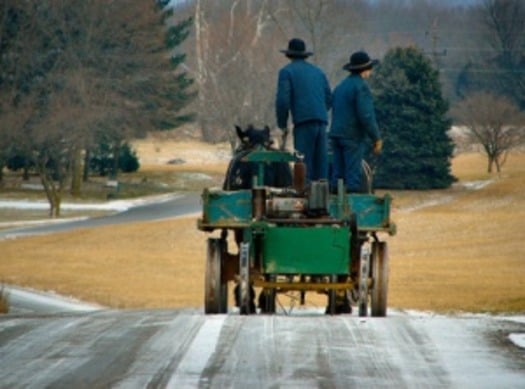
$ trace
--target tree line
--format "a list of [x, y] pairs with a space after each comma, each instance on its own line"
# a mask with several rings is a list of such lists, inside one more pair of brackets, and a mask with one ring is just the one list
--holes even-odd
[[[398, 181], [413, 169], [416, 176], [435, 175], [426, 187], [445, 187], [453, 181], [448, 169], [453, 147], [446, 132], [453, 121], [465, 126], [472, 142], [482, 143], [489, 157], [488, 169], [500, 169], [509, 150], [523, 143], [523, 111], [525, 107], [525, 4], [519, 0], [473, 0], [466, 5], [412, 0], [227, 0], [148, 1], [58, 0], [32, 1], [0, 0], [0, 168], [14, 151], [30, 159], [38, 171], [51, 204], [52, 214], [59, 214], [61, 192], [79, 193], [92, 155], [102, 144], [116, 160], [128, 141], [153, 131], [174, 130], [187, 123], [193, 123], [194, 132], [207, 142], [228, 141], [235, 149], [234, 125], [275, 125], [274, 100], [277, 71], [288, 60], [279, 52], [293, 36], [303, 38], [314, 55], [311, 60], [325, 70], [333, 87], [347, 73], [341, 69], [353, 51], [364, 49], [373, 57], [383, 60], [372, 83], [381, 125], [387, 136], [383, 166], [398, 166], [398, 161], [406, 161], [395, 171], [377, 171], [385, 186], [420, 187], [415, 181]], [[414, 163], [418, 142], [428, 142], [420, 165]]]
[[176, 50], [189, 33], [192, 21], [188, 19], [167, 27], [165, 21], [169, 16], [163, 2], [123, 0], [112, 2], [101, 0], [85, 0], [63, 1], [59, 0], [31, 1], [1, 0], [0, 12], [0, 172], [12, 153], [23, 155], [37, 170], [49, 201], [52, 217], [59, 214], [62, 191], [69, 189], [73, 195], [79, 194], [82, 181], [86, 177], [92, 152], [102, 144], [108, 145], [115, 161], [119, 160], [119, 153], [128, 140], [158, 129], [172, 129], [192, 118], [183, 110], [195, 93], [192, 89], [192, 80], [180, 67], [186, 56]]
[[[347, 74], [340, 69], [353, 51], [364, 49], [377, 58], [386, 58], [396, 48], [415, 48], [430, 61], [431, 66], [437, 73], [440, 88], [448, 108], [435, 112], [454, 119], [455, 123], [466, 127], [470, 142], [481, 143], [486, 151], [490, 149], [488, 169], [501, 169], [510, 148], [524, 144], [523, 113], [525, 105], [525, 2], [518, 0], [473, 0], [463, 5], [447, 1], [434, 2], [417, 0], [262, 0], [217, 2], [212, 0], [190, 0], [180, 5], [180, 13], [193, 16], [194, 32], [183, 45], [190, 55], [187, 61], [200, 92], [194, 106], [198, 116], [198, 128], [206, 141], [235, 141], [234, 125], [262, 124], [275, 125], [273, 105], [277, 70], [287, 61], [278, 50], [284, 48], [291, 37], [302, 37], [314, 53], [312, 60], [327, 72], [332, 86]], [[398, 99], [390, 116], [384, 115], [384, 126], [410, 108], [404, 99]], [[496, 101], [503, 102], [505, 109], [491, 109], [492, 116], [479, 123], [479, 113]], [[502, 138], [508, 140], [498, 147], [486, 144]], [[426, 131], [428, 121], [419, 124], [419, 131]], [[473, 102], [479, 101], [479, 108], [472, 110]], [[407, 127], [407, 121], [399, 124]]]

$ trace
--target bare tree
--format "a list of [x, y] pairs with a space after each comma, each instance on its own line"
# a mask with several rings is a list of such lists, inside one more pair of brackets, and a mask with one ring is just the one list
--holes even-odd
[[[120, 145], [123, 140], [144, 135], [147, 131], [168, 125], [174, 126], [180, 118], [177, 113], [186, 104], [188, 80], [175, 72], [166, 47], [164, 27], [154, 2], [138, 2], [131, 0], [112, 2], [97, 0], [75, 1], [51, 0], [44, 2], [22, 2], [10, 0], [0, 15], [0, 22], [11, 23], [0, 31], [12, 31], [8, 42], [2, 38], [1, 54], [0, 93], [0, 132], [12, 136], [10, 141], [26, 149], [36, 165], [49, 202], [51, 216], [59, 216], [61, 197], [68, 179], [82, 176], [82, 150], [88, 149], [100, 132], [111, 137], [115, 145]], [[73, 193], [78, 192], [79, 179], [73, 179]]]
[[498, 89], [499, 93], [511, 96], [523, 110], [525, 106], [525, 3], [521, 0], [484, 0], [482, 11], [482, 17], [487, 29], [486, 36], [493, 49], [493, 56], [488, 60], [493, 64], [493, 75], [492, 79]]
[[342, 2], [333, 0], [292, 0], [285, 2], [276, 0], [270, 9], [270, 16], [278, 29], [281, 47], [285, 46], [288, 40], [295, 37], [299, 37], [306, 41], [307, 45], [315, 54], [309, 59], [325, 70], [330, 80], [334, 83], [346, 74], [340, 69], [348, 59], [351, 52], [365, 48], [369, 49], [371, 42], [369, 38], [365, 36], [366, 32], [363, 27], [363, 20], [368, 17], [366, 1], [360, 0], [350, 0]]
[[288, 61], [278, 50], [286, 47], [288, 40], [295, 37], [302, 38], [314, 55], [309, 59], [325, 70], [332, 85], [347, 75], [341, 68], [353, 51], [364, 49], [379, 59], [392, 47], [418, 46], [439, 63], [440, 76], [448, 90], [448, 96], [462, 96], [478, 86], [477, 81], [485, 78], [492, 73], [485, 63], [487, 53], [493, 50], [482, 36], [477, 12], [482, 7], [475, 4], [452, 6], [447, 2], [424, 2], [416, 0], [293, 0], [286, 1], [276, 0], [194, 0], [185, 3], [184, 12], [191, 7], [195, 26], [194, 36], [187, 42], [193, 45], [187, 49], [196, 55], [188, 56], [187, 66], [192, 70], [199, 89], [199, 105], [197, 110], [204, 140], [210, 141], [234, 139], [233, 125], [249, 122], [274, 125], [273, 103], [278, 69]]
[[31, 83], [26, 76], [31, 73], [33, 58], [22, 54], [23, 51], [31, 52], [35, 50], [38, 34], [28, 11], [31, 5], [25, 3], [21, 5], [17, 4], [16, 0], [5, 0], [0, 7], [0, 165], [2, 169], [10, 151], [15, 145], [20, 150], [29, 151], [32, 137], [26, 125], [35, 114], [34, 109], [23, 98], [23, 92], [30, 89]]
[[471, 95], [456, 105], [453, 110], [453, 114], [460, 125], [466, 126], [471, 142], [480, 143], [488, 159], [487, 171], [492, 174], [494, 166], [499, 174], [505, 162], [510, 151], [525, 144], [525, 116], [510, 99], [484, 92]]
[[274, 72], [276, 67], [277, 51], [273, 46], [272, 31], [268, 17], [268, 1], [231, 1], [227, 3], [202, 0], [197, 0], [195, 4], [195, 30], [196, 78], [199, 89], [199, 117], [204, 139], [208, 141], [227, 140], [234, 146], [236, 139], [234, 131], [234, 124], [242, 126], [249, 124], [260, 125], [274, 122], [271, 107], [273, 96], [273, 88], [269, 88], [269, 79], [273, 85]]
[[[340, 2], [333, 0], [283, 1], [269, 0], [232, 0], [228, 1], [194, 0], [195, 39], [195, 76], [199, 89], [199, 120], [204, 141], [228, 140], [234, 146], [236, 140], [234, 125], [275, 125], [274, 102], [278, 69], [288, 61], [278, 50], [285, 48], [289, 39], [297, 36], [303, 38], [314, 53], [312, 60], [325, 69], [340, 71], [342, 65], [347, 59], [352, 48], [348, 46], [347, 50], [333, 49], [352, 31], [358, 30], [357, 14], [364, 4], [362, 0]], [[339, 71], [334, 79], [341, 77]]]

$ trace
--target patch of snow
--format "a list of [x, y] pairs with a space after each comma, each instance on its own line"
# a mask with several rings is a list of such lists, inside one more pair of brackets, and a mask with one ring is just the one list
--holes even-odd
[[29, 301], [31, 305], [37, 305], [43, 307], [51, 311], [74, 312], [95, 311], [105, 309], [99, 305], [86, 303], [72, 297], [68, 297], [52, 292], [44, 292], [26, 288], [22, 288], [9, 285], [2, 285], [9, 301], [15, 302], [15, 305], [20, 305], [22, 301]]
[[400, 310], [402, 311], [394, 310], [388, 310], [389, 317], [392, 313], [405, 314], [409, 316], [418, 317], [422, 318], [425, 317], [431, 317], [436, 315], [437, 314], [431, 311], [427, 311], [407, 310]]
[[[65, 202], [61, 204], [61, 209], [66, 210], [103, 210], [121, 212], [125, 211], [135, 206], [146, 204], [152, 202], [164, 202], [182, 196], [178, 194], [166, 194], [168, 195], [149, 196], [136, 199], [122, 200], [116, 200], [98, 203], [94, 202], [74, 203], [69, 203]], [[15, 209], [49, 209], [49, 202], [38, 200], [0, 200], [0, 208]]]
[[23, 183], [21, 186], [22, 189], [33, 190], [44, 190], [44, 186], [41, 184], [37, 184]]
[[[104, 203], [61, 203], [61, 209], [66, 210], [107, 210], [124, 211], [130, 208], [133, 203], [129, 201], [121, 200], [117, 200]], [[0, 200], [0, 208], [13, 209], [25, 209], [44, 210], [49, 209], [49, 202], [38, 200]]]
[[[521, 348], [525, 349], [525, 333], [511, 333], [508, 337], [515, 345]], [[506, 321], [509, 321], [521, 324], [525, 324], [525, 316], [523, 315], [520, 315], [516, 316], [503, 316], [499, 318]]]
[[15, 221], [4, 222], [0, 222], [0, 228], [16, 227], [21, 226], [36, 226], [41, 225], [56, 224], [75, 221], [79, 221], [88, 219], [87, 215], [86, 217], [62, 218], [49, 219], [39, 220]]
[[[61, 210], [83, 210], [117, 212], [124, 212], [131, 208], [142, 205], [148, 204], [153, 202], [160, 203], [175, 199], [182, 195], [176, 193], [175, 194], [155, 195], [135, 199], [121, 200], [116, 200], [99, 203], [94, 202], [88, 203], [61, 203]], [[4, 200], [0, 199], [0, 208], [11, 209], [40, 210], [49, 210], [49, 204], [47, 201], [32, 200]], [[0, 223], [0, 228], [4, 228], [35, 225], [60, 223], [83, 220], [89, 217], [60, 218], [53, 219], [49, 218], [41, 220], [9, 221]]]
[[[411, 212], [426, 208], [445, 204], [450, 202], [454, 199], [454, 195], [443, 195], [438, 198], [427, 201], [402, 209], [407, 212]], [[455, 186], [464, 188], [468, 190], [478, 190], [482, 189], [492, 183], [494, 180], [481, 180], [477, 181], [461, 182], [455, 185]]]
[[474, 190], [478, 190], [483, 188], [487, 186], [493, 182], [494, 180], [490, 179], [492, 180], [484, 180], [465, 182], [461, 183], [461, 185], [467, 189]]
[[[394, 316], [398, 313], [405, 314], [414, 317], [425, 318], [434, 317], [451, 318], [449, 317], [468, 318], [487, 318], [508, 321], [525, 324], [525, 315], [510, 316], [506, 315], [502, 316], [486, 314], [470, 313], [461, 313], [453, 315], [442, 315], [431, 312], [420, 311], [412, 310], [404, 310], [400, 311], [394, 310], [389, 310], [388, 315], [390, 316]], [[525, 333], [511, 333], [508, 337], [515, 345], [521, 348], [525, 349]]]
[[502, 319], [505, 320], [514, 322], [518, 323], [525, 324], [525, 316], [503, 316]]
[[202, 173], [193, 173], [187, 172], [189, 173], [181, 173], [180, 176], [184, 178], [198, 180], [211, 180], [212, 178], [212, 177], [206, 174]]
[[517, 346], [525, 349], [525, 333], [514, 334], [514, 333], [509, 335], [509, 339]]
[[404, 208], [403, 210], [407, 212], [412, 212], [421, 209], [434, 206], [445, 204], [452, 201], [453, 200], [453, 196], [441, 196], [439, 199], [431, 200], [420, 203], [411, 207]]

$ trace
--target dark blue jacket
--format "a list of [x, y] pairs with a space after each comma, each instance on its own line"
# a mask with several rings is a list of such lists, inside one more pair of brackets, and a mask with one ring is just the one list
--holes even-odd
[[332, 118], [331, 127], [329, 133], [329, 137], [340, 137], [350, 139], [357, 143], [364, 141], [367, 136], [374, 142], [380, 139], [380, 134], [374, 111], [373, 98], [369, 87], [365, 80], [358, 74], [352, 74], [340, 82], [333, 92], [332, 111]]
[[279, 71], [276, 98], [276, 112], [277, 124], [279, 128], [286, 128], [287, 126], [289, 112], [291, 112], [293, 124], [296, 125], [310, 121], [319, 121], [324, 123], [328, 123], [328, 111], [331, 105], [331, 90], [326, 76], [321, 69], [303, 59], [294, 59]]

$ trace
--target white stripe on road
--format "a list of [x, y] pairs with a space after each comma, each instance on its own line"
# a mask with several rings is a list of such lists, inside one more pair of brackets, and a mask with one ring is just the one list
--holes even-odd
[[199, 386], [199, 379], [211, 355], [215, 351], [223, 324], [226, 319], [227, 315], [211, 315], [206, 317], [205, 322], [195, 337], [195, 339], [191, 345], [168, 383], [167, 388], [174, 388], [178, 389], [195, 388]]

